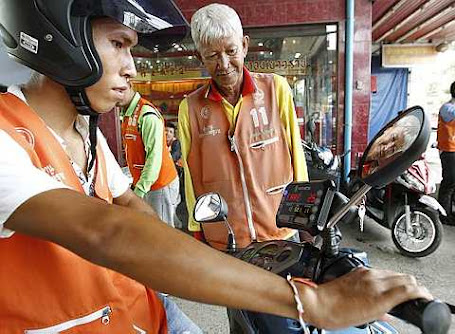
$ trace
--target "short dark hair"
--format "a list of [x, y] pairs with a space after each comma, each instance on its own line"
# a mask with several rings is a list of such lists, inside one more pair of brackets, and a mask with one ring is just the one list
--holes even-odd
[[455, 98], [455, 81], [451, 84], [450, 89], [450, 91], [452, 98]]
[[165, 125], [165, 127], [171, 128], [175, 130], [176, 130], [176, 126], [175, 124], [171, 122], [167, 122]]

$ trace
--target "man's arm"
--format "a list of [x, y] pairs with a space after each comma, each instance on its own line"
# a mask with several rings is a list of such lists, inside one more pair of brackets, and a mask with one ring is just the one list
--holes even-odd
[[163, 141], [164, 125], [161, 119], [151, 111], [149, 111], [152, 107], [148, 106], [144, 106], [139, 121], [142, 139], [144, 146], [146, 156], [145, 157], [145, 162], [143, 170], [141, 171], [141, 175], [135, 187], [134, 191], [139, 197], [143, 198], [145, 194], [149, 191], [151, 186], [155, 183], [158, 178], [161, 169], [163, 149]]
[[[147, 213], [118, 205], [110, 205], [99, 199], [91, 198], [70, 189], [57, 189], [63, 186], [44, 172], [33, 166], [26, 152], [0, 130], [0, 193], [8, 196], [0, 196], [0, 230], [4, 224], [6, 229], [59, 244], [88, 260], [127, 275], [152, 288], [192, 300], [295, 317], [296, 313], [290, 289], [282, 278], [218, 252], [161, 222]], [[357, 271], [347, 277], [316, 289], [300, 286], [300, 292], [307, 311], [306, 319], [320, 326], [344, 327], [348, 324], [364, 322], [378, 317], [386, 310], [400, 301], [423, 294], [407, 276], [386, 274], [381, 271]], [[122, 205], [128, 204], [128, 197], [123, 197], [115, 201], [127, 201]], [[344, 305], [347, 295], [351, 308]], [[389, 300], [387, 294], [393, 294]], [[367, 312], [361, 313], [363, 307]], [[1, 236], [9, 237], [9, 233]]]
[[298, 124], [294, 103], [291, 90], [285, 78], [274, 74], [274, 80], [278, 104], [280, 111], [280, 117], [284, 126], [291, 154], [294, 173], [294, 181], [309, 181], [305, 156], [301, 142], [300, 130]]
[[193, 232], [197, 232], [201, 231], [201, 227], [198, 223], [194, 221], [192, 213], [193, 213], [194, 207], [196, 200], [192, 183], [191, 173], [190, 173], [187, 161], [188, 156], [191, 145], [191, 136], [189, 114], [187, 99], [184, 99], [181, 103], [179, 107], [178, 123], [178, 127], [179, 137], [181, 145], [182, 160], [184, 171], [184, 175], [185, 197], [188, 213], [188, 227], [189, 231]]
[[[72, 190], [58, 189], [44, 192], [29, 199], [13, 212], [4, 225], [8, 229], [59, 244], [89, 261], [122, 273], [154, 289], [199, 302], [223, 305], [230, 307], [270, 313], [288, 317], [297, 317], [296, 307], [291, 290], [285, 279], [213, 249], [143, 213], [116, 205], [110, 205], [100, 200], [88, 197]], [[299, 285], [300, 293], [305, 310], [305, 320], [318, 326], [328, 328], [339, 328], [362, 323], [378, 318], [395, 305], [411, 298], [431, 297], [418, 287], [414, 279], [408, 276], [384, 271], [360, 269], [331, 282], [315, 288]]]

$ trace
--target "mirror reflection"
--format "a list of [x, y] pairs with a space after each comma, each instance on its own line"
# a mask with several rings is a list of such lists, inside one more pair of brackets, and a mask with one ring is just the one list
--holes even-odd
[[197, 200], [196, 206], [194, 212], [194, 216], [195, 220], [199, 222], [203, 222], [210, 221], [215, 219], [219, 216], [221, 209], [221, 199], [218, 193], [210, 193], [204, 195]]
[[418, 136], [421, 126], [419, 118], [412, 114], [408, 114], [400, 119], [382, 133], [372, 144], [365, 158], [362, 171], [362, 178], [367, 177], [377, 171], [392, 163], [404, 152], [409, 148]]

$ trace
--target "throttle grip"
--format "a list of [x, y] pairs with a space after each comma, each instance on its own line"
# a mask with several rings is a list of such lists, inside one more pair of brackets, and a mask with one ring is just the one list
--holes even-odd
[[451, 324], [451, 313], [449, 307], [444, 303], [438, 300], [429, 301], [424, 299], [414, 299], [416, 300], [411, 300], [398, 305], [388, 313], [394, 316], [406, 321], [420, 328], [424, 334], [447, 334]]

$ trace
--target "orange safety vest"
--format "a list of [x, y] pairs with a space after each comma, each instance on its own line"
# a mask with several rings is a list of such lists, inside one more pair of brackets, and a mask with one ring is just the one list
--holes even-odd
[[[154, 115], [160, 118], [164, 125], [164, 119], [153, 104], [141, 97], [132, 115], [130, 116], [124, 116], [122, 124], [122, 136], [124, 144], [127, 163], [131, 174], [133, 178], [133, 185], [136, 185], [140, 178], [142, 170], [145, 164], [145, 160], [146, 154], [138, 122], [140, 116], [144, 105], [152, 107]], [[151, 190], [158, 190], [170, 184], [177, 176], [177, 172], [169, 150], [164, 149], [167, 147], [166, 137], [163, 130], [163, 139], [162, 164], [158, 178], [151, 187]]]
[[[275, 218], [282, 196], [283, 189], [293, 178], [290, 149], [286, 139], [285, 130], [280, 118], [272, 75], [251, 73], [255, 86], [255, 92], [244, 96], [233, 136], [235, 144], [228, 137], [230, 124], [223, 109], [222, 102], [207, 98], [207, 84], [188, 96], [188, 103], [191, 132], [191, 145], [188, 157], [188, 164], [196, 197], [207, 192], [218, 192], [225, 198], [229, 206], [228, 220], [234, 231], [238, 247], [244, 247], [254, 240], [261, 241], [265, 240], [282, 239], [290, 235], [292, 230], [284, 228], [277, 228]], [[224, 249], [227, 243], [227, 230], [223, 223], [202, 224], [205, 239], [215, 248]]]
[[[166, 315], [163, 306], [153, 291], [125, 276], [86, 261], [68, 250], [54, 243], [18, 233], [0, 241], [0, 260], [1, 266], [0, 285], [2, 289], [0, 296], [0, 333], [27, 333], [34, 334], [63, 332], [70, 333], [167, 333]], [[77, 191], [83, 193], [83, 189], [64, 150], [39, 116], [21, 100], [12, 94], [0, 94], [0, 129], [6, 132], [28, 153], [33, 164]], [[95, 191], [98, 197], [112, 203], [112, 198], [107, 183], [104, 157], [101, 150], [97, 150]]]
[[455, 119], [449, 122], [445, 122], [440, 115], [438, 119], [437, 141], [439, 150], [447, 152], [455, 152]]

